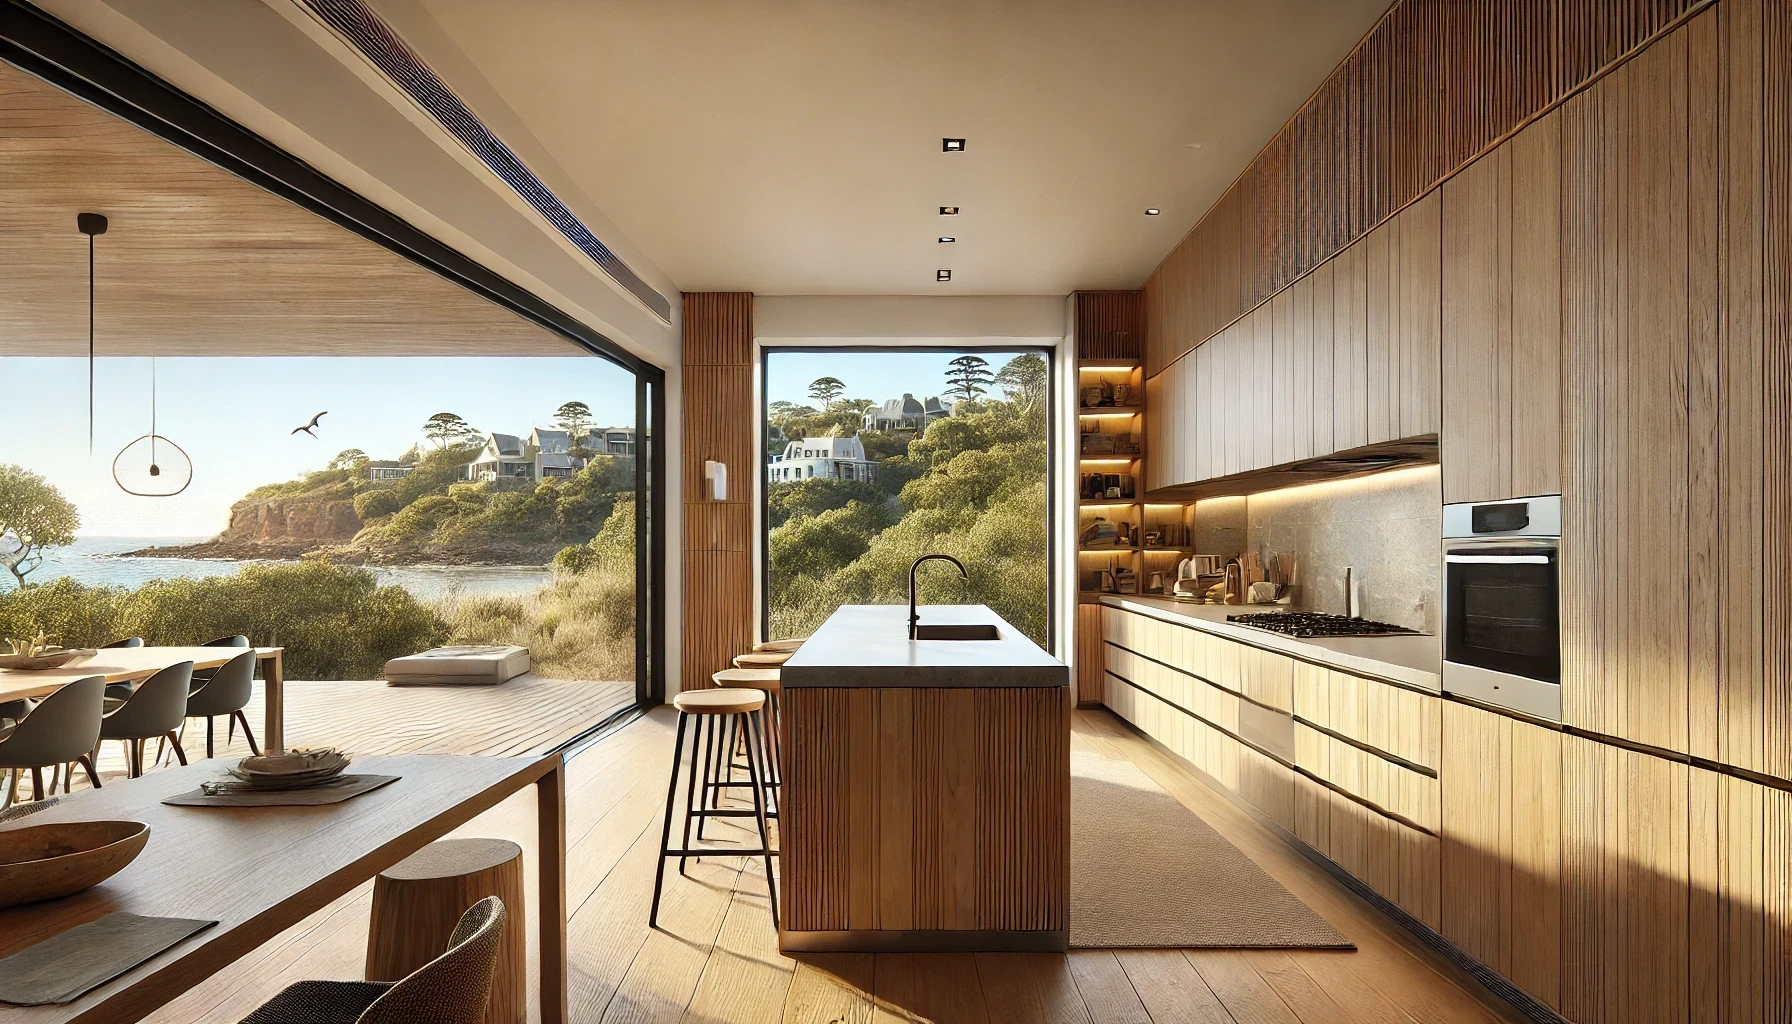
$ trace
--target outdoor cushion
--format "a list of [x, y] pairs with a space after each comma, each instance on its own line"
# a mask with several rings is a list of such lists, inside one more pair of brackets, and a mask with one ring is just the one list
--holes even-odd
[[448, 684], [453, 685], [495, 685], [528, 672], [531, 666], [529, 650], [519, 646], [456, 646], [432, 649], [419, 654], [390, 660], [384, 668], [388, 685]]

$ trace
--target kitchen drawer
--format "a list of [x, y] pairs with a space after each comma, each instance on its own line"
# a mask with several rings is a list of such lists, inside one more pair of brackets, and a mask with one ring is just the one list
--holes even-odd
[[1239, 698], [1190, 675], [1175, 670], [1123, 649], [1109, 645], [1106, 649], [1105, 662], [1108, 672], [1123, 678], [1171, 703], [1176, 704], [1224, 729], [1235, 733], [1239, 731]]
[[1302, 709], [1295, 712], [1302, 718], [1368, 746], [1435, 771], [1440, 763], [1442, 720], [1441, 697], [1334, 670], [1324, 670], [1324, 698], [1310, 673], [1302, 678]]
[[1438, 779], [1413, 770], [1301, 723], [1296, 723], [1296, 764], [1344, 792], [1433, 833], [1440, 830], [1440, 788]]

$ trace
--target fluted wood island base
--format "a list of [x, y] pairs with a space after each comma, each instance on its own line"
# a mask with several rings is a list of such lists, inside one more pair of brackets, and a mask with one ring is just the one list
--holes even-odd
[[1062, 950], [1067, 946], [1069, 810], [1069, 671], [983, 605], [922, 607], [922, 623], [988, 623], [998, 626], [1003, 639], [990, 641], [906, 640], [906, 607], [850, 606], [841, 608], [783, 668], [784, 782], [781, 814], [781, 949], [788, 951], [871, 951]]

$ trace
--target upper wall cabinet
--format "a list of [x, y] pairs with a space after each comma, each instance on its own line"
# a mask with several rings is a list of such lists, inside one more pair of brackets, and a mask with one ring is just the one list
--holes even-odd
[[1442, 344], [1443, 424], [1440, 438], [1444, 500], [1453, 503], [1559, 492], [1561, 488], [1561, 294], [1560, 249], [1561, 114], [1557, 110], [1451, 178], [1442, 188]]
[[1270, 468], [1374, 443], [1437, 434], [1440, 421], [1440, 349], [1442, 329], [1442, 202], [1435, 191], [1161, 371], [1149, 383], [1162, 408], [1174, 406], [1180, 415], [1154, 418], [1149, 489], [1197, 482]]

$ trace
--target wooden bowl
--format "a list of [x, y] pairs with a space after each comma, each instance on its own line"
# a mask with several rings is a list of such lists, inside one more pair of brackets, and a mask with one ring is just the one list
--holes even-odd
[[51, 823], [0, 831], [0, 908], [64, 897], [88, 889], [117, 873], [138, 856], [147, 843], [150, 830], [148, 824], [131, 821], [88, 821]]
[[59, 649], [34, 656], [19, 654], [8, 654], [0, 655], [0, 669], [13, 669], [27, 671], [35, 671], [59, 668], [74, 661], [94, 656], [98, 652], [93, 649]]

